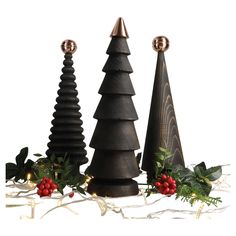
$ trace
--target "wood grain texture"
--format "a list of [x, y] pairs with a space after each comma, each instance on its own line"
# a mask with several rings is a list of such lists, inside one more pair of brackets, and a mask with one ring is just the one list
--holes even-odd
[[180, 139], [178, 129], [174, 108], [171, 92], [167, 71], [164, 54], [164, 52], [159, 52], [158, 56], [153, 90], [147, 130], [144, 150], [142, 164], [142, 169], [147, 171], [148, 176], [149, 180], [153, 174], [154, 165], [153, 165], [155, 154], [158, 151], [159, 147], [167, 148], [169, 150], [173, 153], [173, 157], [169, 159], [169, 162], [176, 164], [180, 164], [184, 166], [184, 161]]

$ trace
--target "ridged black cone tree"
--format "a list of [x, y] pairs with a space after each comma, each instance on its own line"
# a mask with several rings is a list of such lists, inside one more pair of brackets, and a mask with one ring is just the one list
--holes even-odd
[[138, 186], [136, 181], [131, 178], [139, 176], [139, 171], [134, 152], [134, 150], [139, 149], [139, 143], [134, 125], [134, 121], [138, 119], [137, 114], [131, 96], [135, 95], [135, 93], [130, 79], [129, 74], [133, 72], [127, 57], [130, 53], [126, 39], [128, 35], [122, 18], [119, 18], [111, 34], [112, 39], [107, 50], [108, 58], [103, 70], [106, 74], [99, 91], [102, 96], [94, 116], [98, 121], [90, 144], [95, 150], [91, 164], [88, 169], [89, 174], [94, 177], [89, 183], [88, 188], [88, 192], [92, 194], [95, 193], [100, 196], [116, 197], [134, 195], [138, 194]]
[[153, 45], [154, 50], [158, 52], [158, 56], [155, 77], [150, 111], [145, 144], [143, 157], [142, 164], [142, 169], [147, 172], [148, 183], [152, 180], [154, 172], [154, 165], [155, 153], [157, 153], [160, 147], [166, 148], [173, 153], [173, 157], [168, 160], [170, 163], [184, 165], [184, 160], [179, 135], [173, 102], [170, 87], [165, 60], [164, 51], [168, 49], [169, 45], [169, 42], [167, 38], [163, 36], [154, 38]]
[[48, 149], [45, 154], [49, 157], [53, 154], [58, 157], [59, 156], [64, 157], [66, 153], [70, 159], [71, 163], [75, 163], [79, 166], [84, 164], [88, 162], [87, 153], [85, 149], [86, 145], [83, 140], [84, 140], [83, 130], [82, 125], [83, 123], [81, 119], [80, 106], [78, 105], [79, 101], [77, 97], [78, 93], [76, 89], [77, 85], [76, 85], [73, 65], [72, 56], [76, 49], [76, 45], [74, 41], [70, 40], [65, 40], [62, 44], [62, 49], [65, 54], [64, 59], [65, 57], [64, 63], [63, 61], [64, 66], [62, 69], [61, 81], [59, 84], [58, 96], [56, 100], [55, 111], [53, 114], [54, 119], [52, 121], [51, 135], [49, 137], [50, 141], [48, 144]]

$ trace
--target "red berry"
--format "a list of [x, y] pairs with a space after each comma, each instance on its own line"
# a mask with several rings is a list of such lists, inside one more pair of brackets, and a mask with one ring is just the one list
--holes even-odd
[[39, 189], [42, 190], [45, 188], [44, 184], [41, 183], [39, 186]]
[[163, 185], [161, 186], [160, 186], [159, 190], [163, 195], [166, 189]]
[[71, 192], [69, 195], [70, 199], [71, 198], [74, 196], [74, 192]]
[[168, 194], [170, 189], [168, 187], [166, 188], [165, 189], [166, 194]]
[[58, 188], [58, 185], [54, 183], [52, 183], [51, 186], [52, 189], [54, 190]]
[[167, 182], [170, 184], [174, 183], [173, 182], [173, 180], [171, 176], [168, 176], [167, 178]]
[[44, 196], [48, 196], [49, 192], [48, 189], [43, 189], [42, 194]]
[[49, 178], [47, 182], [48, 184], [52, 184], [53, 182], [51, 178]]
[[50, 194], [54, 191], [52, 189], [48, 189], [48, 190]]
[[38, 189], [37, 192], [37, 193], [40, 197], [42, 194], [42, 190]]
[[157, 183], [156, 181], [154, 185], [157, 187], [160, 187], [161, 185], [161, 184], [158, 180]]
[[167, 179], [167, 177], [164, 173], [161, 177], [161, 178], [163, 181]]
[[171, 188], [174, 189], [176, 189], [176, 184], [171, 184]]
[[170, 193], [171, 195], [175, 193], [175, 190], [174, 189], [170, 189], [169, 191], [169, 195]]
[[173, 179], [172, 184], [176, 184], [176, 180]]
[[44, 185], [46, 189], [49, 189], [51, 187], [49, 183], [47, 183]]
[[169, 187], [169, 186], [168, 182], [164, 182], [163, 185], [165, 188]]

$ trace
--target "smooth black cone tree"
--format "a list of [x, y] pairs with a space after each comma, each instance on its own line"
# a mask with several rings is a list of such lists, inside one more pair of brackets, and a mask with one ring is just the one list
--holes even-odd
[[93, 135], [90, 144], [95, 150], [91, 164], [88, 169], [88, 173], [93, 177], [88, 186], [88, 192], [92, 194], [95, 193], [100, 196], [117, 197], [134, 195], [138, 195], [138, 186], [136, 181], [131, 179], [137, 177], [139, 173], [138, 165], [133, 151], [139, 149], [139, 143], [134, 125], [134, 121], [138, 119], [136, 111], [131, 97], [135, 94], [129, 75], [133, 72], [127, 57], [130, 53], [126, 40], [128, 34], [122, 18], [119, 18], [111, 34], [112, 39], [107, 50], [108, 58], [103, 70], [106, 74], [99, 91], [102, 97], [94, 115], [98, 121]]
[[169, 45], [169, 41], [165, 36], [155, 37], [153, 44], [154, 50], [158, 51], [158, 56], [155, 76], [152, 97], [147, 130], [144, 150], [142, 164], [142, 169], [147, 172], [147, 176], [148, 182], [151, 182], [154, 177], [154, 167], [155, 153], [157, 153], [160, 147], [168, 149], [173, 155], [168, 161], [174, 164], [179, 164], [184, 166], [184, 161], [180, 139], [177, 124], [174, 108], [171, 92], [167, 71], [164, 53], [164, 51], [168, 49]]
[[55, 106], [55, 111], [53, 114], [54, 119], [52, 121], [51, 135], [49, 137], [50, 141], [48, 144], [48, 149], [45, 154], [49, 157], [53, 154], [58, 157], [59, 156], [63, 157], [67, 155], [71, 163], [78, 165], [78, 172], [80, 166], [88, 162], [87, 153], [85, 149], [86, 145], [83, 140], [84, 140], [83, 130], [82, 125], [83, 123], [81, 119], [80, 106], [78, 105], [79, 101], [78, 96], [77, 98], [78, 93], [76, 89], [77, 85], [76, 86], [73, 64], [72, 58], [72, 54], [76, 50], [76, 46], [74, 41], [70, 40], [65, 40], [62, 45], [62, 49], [65, 54], [64, 57], [65, 59], [63, 63], [65, 65], [62, 69], [61, 81], [59, 84], [60, 89], [58, 91], [57, 103]]

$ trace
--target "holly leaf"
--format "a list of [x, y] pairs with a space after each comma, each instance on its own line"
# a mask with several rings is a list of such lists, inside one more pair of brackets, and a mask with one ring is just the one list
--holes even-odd
[[62, 183], [58, 183], [58, 189], [57, 189], [63, 196], [64, 194], [63, 189], [65, 188], [66, 184], [65, 184], [61, 182]]
[[27, 158], [28, 152], [28, 147], [24, 147], [26, 148], [21, 149], [20, 153], [16, 156], [16, 163], [19, 168], [23, 166], [24, 166], [25, 159]]
[[17, 174], [18, 170], [17, 165], [13, 163], [6, 163], [6, 180], [8, 180], [12, 178]]
[[194, 167], [194, 171], [197, 177], [198, 176], [200, 178], [204, 178], [206, 169], [206, 166], [204, 162], [202, 162], [200, 163]]
[[222, 169], [221, 166], [217, 166], [206, 169], [205, 163], [203, 162], [194, 167], [194, 171], [198, 177], [203, 179], [207, 181], [206, 182], [210, 181], [214, 181], [221, 177], [222, 173]]
[[205, 177], [211, 181], [214, 181], [220, 178], [222, 174], [222, 170], [221, 166], [214, 166], [216, 167], [212, 167], [206, 170], [204, 174], [204, 178]]
[[204, 162], [202, 162], [198, 164], [194, 167], [198, 167], [203, 170], [206, 170], [206, 166]]

